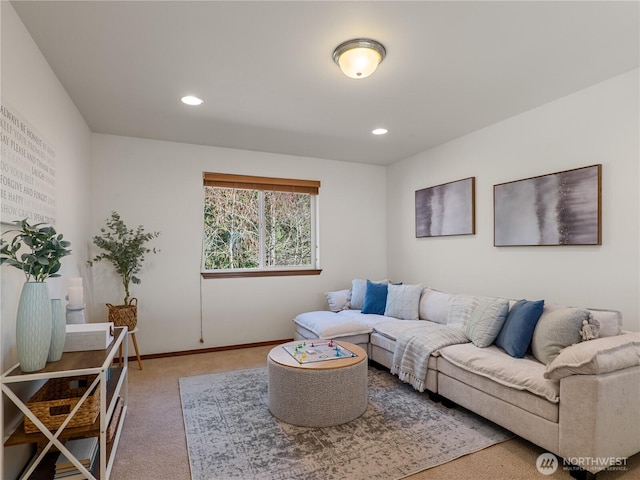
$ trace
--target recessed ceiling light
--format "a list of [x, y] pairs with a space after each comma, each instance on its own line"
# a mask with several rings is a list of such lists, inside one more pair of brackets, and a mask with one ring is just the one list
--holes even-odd
[[195, 106], [201, 105], [203, 102], [203, 100], [197, 97], [188, 95], [190, 96], [185, 96], [181, 98], [182, 102], [188, 105]]
[[388, 131], [388, 130], [384, 128], [377, 128], [373, 130], [372, 131], [371, 133], [375, 135], [383, 135], [389, 132]]

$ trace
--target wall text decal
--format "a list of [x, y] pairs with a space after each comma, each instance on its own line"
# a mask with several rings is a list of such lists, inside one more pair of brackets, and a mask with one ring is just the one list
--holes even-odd
[[56, 217], [56, 181], [55, 148], [27, 121], [14, 109], [5, 102], [0, 105], [0, 151], [1, 209], [0, 219], [3, 224], [27, 218], [32, 222], [44, 223], [55, 225]]

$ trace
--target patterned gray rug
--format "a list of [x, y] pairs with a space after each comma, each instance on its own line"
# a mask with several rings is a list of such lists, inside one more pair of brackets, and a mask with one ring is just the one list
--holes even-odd
[[399, 479], [504, 441], [512, 437], [511, 433], [461, 408], [449, 409], [431, 400], [387, 372], [369, 368], [369, 406], [361, 417], [347, 424], [325, 428], [296, 427], [280, 421], [271, 415], [267, 407], [267, 374], [265, 368], [181, 378], [180, 389], [191, 470], [192, 480], [233, 479], [278, 480], [300, 479], [309, 480], [386, 480]]

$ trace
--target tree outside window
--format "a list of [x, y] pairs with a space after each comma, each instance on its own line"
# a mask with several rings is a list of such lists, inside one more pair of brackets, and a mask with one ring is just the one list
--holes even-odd
[[260, 225], [259, 192], [255, 190], [244, 190], [231, 188], [205, 187], [204, 226], [204, 270], [251, 268], [257, 268], [259, 264], [260, 238]]
[[268, 270], [279, 269], [316, 269], [315, 200], [320, 182], [313, 182], [313, 187], [290, 185], [291, 182], [310, 182], [291, 180], [204, 173], [204, 224], [203, 267], [205, 271]]

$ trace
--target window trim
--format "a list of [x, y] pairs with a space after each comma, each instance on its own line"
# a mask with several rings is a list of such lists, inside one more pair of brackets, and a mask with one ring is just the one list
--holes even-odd
[[228, 278], [266, 277], [291, 276], [298, 276], [317, 275], [321, 274], [322, 269], [314, 268], [301, 268], [299, 269], [275, 269], [253, 270], [235, 270], [215, 271], [209, 270], [200, 272], [203, 279]]
[[319, 275], [322, 271], [319, 267], [319, 221], [318, 217], [320, 181], [243, 175], [207, 172], [203, 172], [203, 187], [215, 187], [298, 193], [313, 195], [313, 203], [314, 207], [311, 220], [314, 224], [314, 235], [312, 247], [314, 251], [313, 257], [315, 266], [289, 267], [273, 267], [250, 269], [204, 270], [204, 243], [203, 247], [203, 261], [201, 265], [201, 277], [205, 279], [222, 278], [235, 278], [281, 276]]
[[314, 195], [318, 195], [321, 181], [292, 179], [288, 178], [278, 178], [254, 176], [203, 172], [203, 186], [246, 189], [255, 190], [261, 190], [280, 191], [296, 193], [305, 193]]

